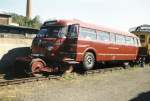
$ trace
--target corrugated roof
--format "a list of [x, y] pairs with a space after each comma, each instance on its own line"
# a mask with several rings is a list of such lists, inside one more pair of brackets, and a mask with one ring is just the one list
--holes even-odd
[[4, 16], [11, 17], [11, 15], [10, 14], [2, 13], [0, 11], [0, 16]]
[[150, 34], [150, 25], [146, 24], [145, 24], [135, 27], [129, 29], [130, 32], [149, 32]]
[[38, 30], [40, 29], [31, 28], [31, 27], [19, 26], [8, 25], [4, 25], [0, 24], [0, 27], [6, 27], [15, 28], [28, 29], [34, 30]]

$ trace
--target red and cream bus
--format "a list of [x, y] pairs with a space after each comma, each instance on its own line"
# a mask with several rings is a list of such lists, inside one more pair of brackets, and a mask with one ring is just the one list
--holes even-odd
[[41, 27], [39, 32], [32, 42], [32, 48], [31, 46], [32, 52], [32, 58], [31, 67], [33, 71], [32, 70], [33, 73], [35, 69], [41, 68], [47, 65], [48, 67], [49, 63], [51, 63], [62, 64], [60, 63], [65, 62], [69, 64], [73, 64], [80, 63], [82, 64], [84, 69], [88, 70], [93, 68], [96, 62], [102, 62], [119, 60], [122, 61], [128, 61], [128, 62], [136, 60], [138, 53], [138, 51], [140, 44], [139, 38], [133, 34], [132, 34], [128, 32], [124, 32], [95, 25], [86, 23], [76, 20], [54, 20], [52, 21], [46, 21]]

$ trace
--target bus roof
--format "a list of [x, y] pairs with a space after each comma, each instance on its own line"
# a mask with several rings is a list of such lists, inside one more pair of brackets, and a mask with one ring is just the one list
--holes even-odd
[[128, 36], [137, 37], [137, 36], [129, 32], [122, 31], [114, 29], [104, 27], [104, 26], [97, 25], [88, 23], [78, 20], [75, 19], [73, 20], [60, 19], [58, 20], [53, 20], [57, 22], [57, 24], [65, 25], [78, 24], [82, 27], [93, 29], [95, 29], [101, 31], [111, 32], [114, 33]]

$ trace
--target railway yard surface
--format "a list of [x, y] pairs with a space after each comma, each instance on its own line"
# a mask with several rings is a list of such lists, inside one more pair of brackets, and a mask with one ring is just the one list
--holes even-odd
[[103, 73], [97, 74], [99, 73], [87, 75], [86, 76], [80, 75], [74, 74], [76, 73], [64, 75], [60, 80], [50, 80], [34, 82], [17, 85], [1, 86], [0, 89], [0, 101], [150, 101], [150, 67], [148, 66], [147, 66], [143, 68], [134, 68], [111, 71], [110, 71]]

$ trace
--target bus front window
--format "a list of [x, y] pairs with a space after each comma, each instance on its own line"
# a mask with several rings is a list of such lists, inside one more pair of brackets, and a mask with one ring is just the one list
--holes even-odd
[[42, 37], [55, 38], [65, 37], [65, 36], [67, 33], [67, 27], [61, 26], [49, 26], [47, 27], [42, 27], [37, 35], [37, 37]]

